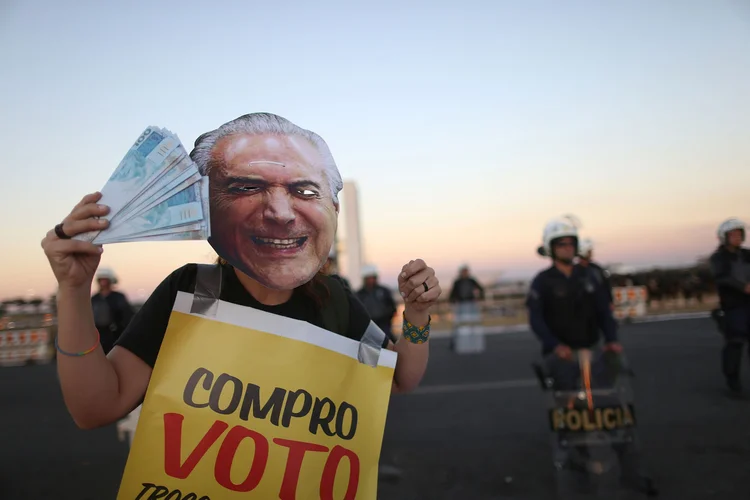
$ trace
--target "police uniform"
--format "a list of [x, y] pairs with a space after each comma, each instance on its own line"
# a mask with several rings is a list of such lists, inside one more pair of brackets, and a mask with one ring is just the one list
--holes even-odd
[[606, 293], [609, 301], [611, 304], [613, 302], [613, 298], [612, 287], [609, 278], [609, 273], [603, 268], [597, 264], [593, 262], [589, 262], [587, 268], [595, 282], [604, 287]]
[[95, 294], [91, 299], [92, 310], [95, 324], [100, 336], [100, 341], [105, 354], [107, 354], [114, 346], [117, 340], [127, 327], [134, 315], [134, 312], [125, 295], [116, 291], [110, 291], [106, 296], [99, 293]]
[[710, 263], [718, 291], [723, 317], [723, 332], [725, 336], [726, 342], [722, 352], [722, 366], [724, 374], [730, 384], [738, 385], [742, 355], [743, 344], [750, 339], [750, 297], [744, 289], [750, 281], [750, 250], [741, 247], [735, 252], [730, 252], [723, 244], [711, 256]]
[[390, 289], [378, 284], [371, 288], [364, 287], [358, 291], [356, 295], [363, 305], [372, 319], [387, 335], [391, 335], [392, 331], [392, 324], [397, 308]]
[[528, 309], [531, 329], [542, 343], [542, 352], [545, 356], [553, 352], [556, 346], [560, 344], [566, 345], [573, 349], [590, 348], [598, 343], [602, 331], [606, 342], [617, 342], [617, 325], [609, 307], [610, 301], [606, 285], [595, 279], [592, 273], [583, 266], [574, 264], [570, 278], [553, 266], [539, 273], [532, 282], [526, 304]]

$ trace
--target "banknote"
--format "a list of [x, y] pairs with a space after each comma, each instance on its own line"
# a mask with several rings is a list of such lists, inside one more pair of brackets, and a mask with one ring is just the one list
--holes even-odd
[[210, 237], [210, 223], [208, 193], [208, 178], [201, 174], [176, 135], [164, 128], [149, 126], [141, 133], [118, 165], [101, 191], [102, 195], [101, 203], [111, 207], [106, 217], [111, 222], [107, 230], [85, 233], [75, 237], [78, 239], [98, 244], [141, 241], [200, 240]]
[[151, 238], [157, 236], [165, 236], [170, 234], [183, 233], [190, 233], [194, 231], [199, 231], [206, 234], [206, 239], [210, 234], [210, 225], [205, 222], [210, 219], [208, 197], [208, 177], [201, 177], [199, 189], [201, 193], [201, 201], [204, 218], [198, 221], [185, 225], [182, 224], [174, 226], [148, 230], [132, 235], [131, 238]]
[[179, 156], [173, 167], [166, 167], [163, 174], [157, 172], [157, 178], [148, 186], [125, 208], [118, 213], [116, 217], [112, 219], [113, 225], [117, 225], [122, 221], [131, 218], [133, 214], [146, 210], [159, 203], [154, 202], [157, 198], [160, 202], [183, 189], [187, 185], [181, 186], [182, 182], [189, 178], [194, 174], [198, 174], [198, 170], [193, 163], [189, 161], [185, 161], [187, 154], [181, 146], [174, 150]]
[[127, 153], [102, 190], [102, 201], [112, 208], [116, 213], [136, 198], [143, 188], [149, 186], [152, 178], [156, 177], [165, 164], [172, 153], [180, 154], [178, 148], [180, 140], [155, 127], [149, 127], [141, 135]]
[[210, 234], [206, 225], [202, 225], [199, 229], [188, 231], [177, 231], [179, 232], [160, 234], [135, 236], [131, 238], [126, 238], [118, 241], [118, 242], [153, 241], [175, 241], [198, 240], [207, 240]]
[[158, 171], [148, 179], [143, 181], [139, 188], [138, 193], [123, 206], [120, 207], [116, 215], [110, 219], [111, 222], [127, 217], [138, 210], [142, 203], [150, 199], [153, 192], [157, 191], [163, 187], [162, 180], [166, 171], [171, 171], [185, 161], [186, 154], [183, 147], [178, 146], [167, 155]]
[[204, 238], [207, 239], [211, 236], [210, 215], [209, 192], [209, 180], [207, 176], [201, 176], [201, 200], [204, 216], [205, 221], [201, 221], [205, 224], [206, 237]]
[[203, 219], [202, 206], [200, 200], [200, 184], [196, 183], [146, 211], [96, 237], [92, 243], [108, 243], [127, 235], [135, 235], [160, 229], [170, 228], [201, 220]]
[[163, 202], [170, 199], [190, 186], [200, 181], [201, 176], [196, 167], [194, 167], [177, 178], [169, 182], [169, 185], [165, 188], [155, 191], [151, 197], [143, 203], [135, 210], [117, 220], [114, 225], [116, 226], [133, 218], [137, 214], [146, 212], [159, 205]]
[[[112, 220], [129, 205], [160, 170], [168, 157], [179, 146], [179, 141], [158, 127], [151, 126], [146, 128], [126, 154], [101, 191], [102, 195], [100, 202], [110, 207], [110, 211], [104, 218]], [[93, 241], [98, 232], [79, 234], [78, 239]]]

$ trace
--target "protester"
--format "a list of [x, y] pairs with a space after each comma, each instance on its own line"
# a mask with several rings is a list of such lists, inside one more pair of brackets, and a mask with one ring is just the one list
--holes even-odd
[[722, 323], [725, 342], [722, 352], [722, 367], [728, 388], [735, 393], [741, 392], [740, 373], [743, 346], [750, 340], [750, 249], [742, 248], [746, 235], [745, 223], [737, 219], [728, 219], [719, 226], [717, 233], [720, 245], [710, 258], [710, 265], [718, 290], [722, 312]]
[[[259, 113], [242, 116], [198, 138], [191, 156], [210, 181], [211, 244], [221, 257], [221, 300], [325, 327], [325, 314], [337, 283], [320, 272], [333, 242], [339, 209], [338, 193], [344, 184], [324, 139], [276, 115]], [[88, 296], [94, 273], [100, 261], [103, 248], [71, 237], [86, 232], [106, 228], [108, 207], [97, 204], [102, 195], [95, 193], [84, 196], [65, 219], [41, 242], [58, 283], [58, 370], [65, 402], [76, 423], [83, 428], [93, 428], [113, 423], [137, 406], [144, 398], [178, 292], [194, 293], [198, 266], [190, 263], [174, 271], [156, 289], [136, 315], [107, 357], [99, 345]], [[429, 349], [429, 311], [442, 292], [434, 270], [419, 258], [405, 263], [398, 277], [399, 290], [405, 301], [404, 328], [413, 335], [402, 335], [396, 344], [386, 340], [387, 348], [399, 353], [393, 381], [394, 392], [407, 392], [419, 385], [426, 368]], [[371, 322], [367, 312], [348, 290], [349, 323], [338, 334], [358, 341]], [[170, 356], [179, 356], [181, 351], [172, 349]]]
[[396, 313], [397, 308], [390, 289], [380, 284], [378, 280], [378, 271], [375, 266], [369, 265], [364, 267], [362, 271], [363, 287], [357, 291], [357, 297], [365, 307], [369, 315], [372, 319], [387, 335], [391, 335], [393, 319]]
[[123, 293], [113, 290], [113, 286], [118, 283], [117, 277], [111, 269], [101, 267], [96, 274], [96, 279], [100, 290], [90, 299], [94, 318], [94, 323], [99, 333], [101, 345], [105, 354], [110, 351], [131, 320], [134, 314], [132, 307]]

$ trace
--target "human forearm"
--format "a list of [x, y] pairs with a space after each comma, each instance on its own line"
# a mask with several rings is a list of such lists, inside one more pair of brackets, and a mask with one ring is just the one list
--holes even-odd
[[744, 292], [747, 285], [748, 284], [744, 282], [729, 275], [718, 277], [715, 280], [716, 285], [721, 286], [732, 288], [736, 290]]
[[[59, 287], [57, 303], [58, 328], [57, 341], [60, 352], [57, 358], [58, 371], [63, 397], [70, 413], [79, 427], [88, 428], [104, 425], [112, 422], [134, 407], [137, 400], [145, 391], [150, 375], [150, 368], [135, 356], [124, 350], [113, 349], [110, 361], [104, 354], [99, 342], [91, 305], [90, 290], [95, 271], [100, 262], [103, 247], [73, 237], [79, 234], [106, 229], [109, 223], [104, 217], [109, 211], [109, 207], [99, 204], [102, 194], [98, 192], [84, 196], [63, 221], [47, 233], [41, 243]], [[128, 373], [127, 379], [119, 378], [116, 373], [116, 366], [124, 373]], [[122, 398], [123, 392], [129, 398]]]
[[617, 323], [612, 313], [611, 308], [607, 307], [601, 310], [600, 315], [602, 326], [602, 330], [604, 337], [606, 343], [618, 342]]
[[[91, 428], [110, 423], [114, 411], [118, 406], [118, 380], [115, 370], [104, 354], [101, 346], [97, 345], [94, 351], [82, 356], [70, 356], [59, 353], [57, 357], [57, 366], [63, 397], [69, 412], [78, 426], [84, 428]], [[79, 288], [75, 289], [61, 288], [57, 296], [58, 319], [58, 346], [67, 353], [82, 352], [97, 344], [98, 333], [94, 323], [88, 290]]]
[[596, 314], [606, 343], [614, 343], [618, 341], [617, 330], [618, 326], [611, 306], [612, 302], [610, 297], [607, 293], [607, 289], [602, 289], [596, 296]]
[[716, 286], [720, 286], [730, 288], [740, 291], [744, 291], [746, 283], [741, 280], [736, 278], [732, 273], [732, 268], [731, 263], [715, 254], [710, 260], [710, 265]]
[[560, 343], [553, 334], [544, 320], [543, 315], [540, 309], [536, 307], [529, 307], [528, 313], [530, 326], [532, 331], [542, 344], [543, 350], [548, 351], [553, 349]]
[[[413, 391], [420, 383], [425, 373], [429, 357], [429, 342], [425, 342], [420, 344], [411, 342], [407, 340], [402, 336], [394, 346], [394, 351], [398, 353], [398, 359], [394, 375], [395, 391], [401, 393]], [[405, 319], [414, 326], [422, 328], [429, 323], [429, 316], [427, 312], [419, 312], [407, 309], [404, 314]]]

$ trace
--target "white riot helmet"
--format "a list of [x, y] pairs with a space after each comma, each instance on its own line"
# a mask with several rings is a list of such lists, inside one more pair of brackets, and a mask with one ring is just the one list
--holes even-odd
[[594, 246], [593, 242], [590, 238], [586, 238], [579, 241], [578, 255], [585, 258], [589, 256], [593, 250]]
[[377, 277], [378, 275], [378, 270], [376, 266], [372, 265], [364, 265], [362, 268], [361, 273], [361, 277], [364, 279], [370, 277]]
[[722, 223], [717, 230], [717, 234], [719, 239], [722, 244], [726, 244], [726, 236], [728, 232], [739, 229], [742, 230], [742, 241], [745, 241], [746, 226], [743, 222], [736, 218], [730, 218]]
[[116, 285], [118, 281], [116, 276], [112, 269], [108, 268], [100, 268], [96, 275], [96, 280], [103, 279], [108, 279], [112, 285]]
[[545, 256], [552, 257], [552, 245], [555, 240], [566, 237], [570, 237], [574, 239], [574, 243], [578, 248], [578, 222], [571, 217], [566, 216], [549, 221], [543, 230], [543, 247], [539, 250], [542, 250]]

